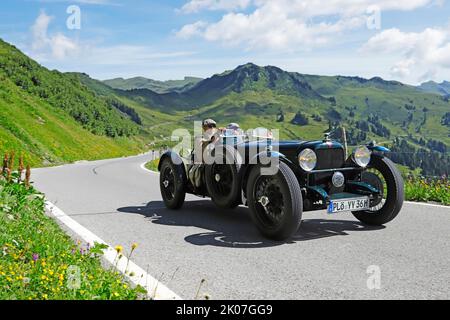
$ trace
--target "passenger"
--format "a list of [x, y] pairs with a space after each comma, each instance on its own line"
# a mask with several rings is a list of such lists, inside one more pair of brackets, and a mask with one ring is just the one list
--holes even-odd
[[236, 131], [240, 130], [240, 128], [239, 124], [235, 123], [231, 123], [227, 125], [226, 129], [228, 130], [232, 130]]
[[240, 127], [240, 125], [236, 123], [231, 123], [226, 126], [225, 130], [224, 130], [227, 136], [231, 136], [231, 139], [226, 139], [227, 143], [238, 144], [238, 143], [242, 143], [244, 140], [244, 134]]

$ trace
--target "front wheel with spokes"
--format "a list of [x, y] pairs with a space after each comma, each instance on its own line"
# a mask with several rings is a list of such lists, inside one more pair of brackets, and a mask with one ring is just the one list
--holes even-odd
[[247, 183], [247, 190], [248, 202], [252, 218], [254, 222], [262, 234], [271, 239], [278, 240], [284, 240], [290, 237], [297, 231], [300, 226], [303, 208], [302, 196], [299, 183], [293, 171], [285, 163], [280, 162], [276, 175], [262, 175], [261, 166], [255, 166], [250, 173]]
[[398, 214], [403, 206], [404, 198], [404, 189], [403, 180], [400, 173], [393, 162], [389, 159], [380, 155], [372, 155], [372, 158], [368, 168], [362, 175], [362, 181], [367, 183], [378, 189], [380, 193], [379, 197], [371, 201], [371, 205], [369, 209], [365, 211], [355, 212], [353, 214], [357, 219], [366, 224], [371, 225], [383, 225], [393, 220]]

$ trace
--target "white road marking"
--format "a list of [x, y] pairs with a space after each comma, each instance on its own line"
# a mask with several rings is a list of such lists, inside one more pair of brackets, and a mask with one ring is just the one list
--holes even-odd
[[406, 202], [404, 203], [411, 204], [426, 206], [437, 207], [442, 208], [446, 208], [450, 209], [450, 206], [441, 205], [437, 204], [433, 204], [420, 202], [404, 201]]
[[149, 169], [145, 167], [145, 164], [148, 162], [145, 162], [140, 165], [141, 169], [150, 173], [159, 175], [159, 172], [154, 171]]
[[[124, 256], [117, 261], [117, 252], [108, 244], [108, 248], [104, 252], [104, 258], [116, 268], [120, 272], [126, 276], [133, 284], [142, 286], [147, 290], [147, 294], [150, 299], [161, 300], [181, 300], [181, 298], [156, 279], [150, 275], [143, 269], [131, 261], [130, 261]], [[99, 243], [106, 244], [103, 240], [71, 218], [60, 209], [50, 202], [46, 200], [46, 208], [51, 214], [79, 236], [86, 242], [93, 246], [95, 242]], [[133, 273], [133, 277], [129, 275]]]

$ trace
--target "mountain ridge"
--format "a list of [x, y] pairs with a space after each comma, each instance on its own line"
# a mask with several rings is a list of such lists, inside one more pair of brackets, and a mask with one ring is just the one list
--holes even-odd
[[139, 76], [125, 79], [120, 77], [111, 79], [103, 80], [102, 82], [107, 85], [114, 89], [126, 90], [139, 89], [148, 89], [157, 93], [166, 93], [172, 91], [182, 91], [194, 85], [204, 79], [195, 77], [187, 76], [180, 80], [171, 80], [163, 81], [155, 80], [145, 77]]
[[448, 81], [444, 81], [440, 83], [438, 83], [434, 81], [423, 82], [420, 86], [418, 86], [419, 89], [425, 92], [434, 93], [446, 96], [450, 96], [450, 82]]

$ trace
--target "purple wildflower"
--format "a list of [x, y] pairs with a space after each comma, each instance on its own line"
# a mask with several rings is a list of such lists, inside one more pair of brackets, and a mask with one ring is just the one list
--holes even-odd
[[32, 259], [35, 263], [39, 258], [39, 254], [35, 253], [33, 253], [32, 258]]

